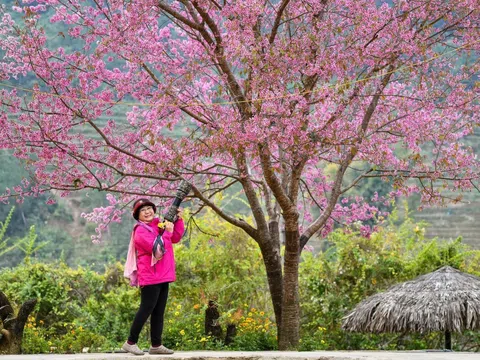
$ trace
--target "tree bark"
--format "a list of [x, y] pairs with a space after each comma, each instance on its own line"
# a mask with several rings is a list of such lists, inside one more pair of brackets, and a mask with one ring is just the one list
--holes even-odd
[[8, 299], [4, 293], [0, 290], [0, 317], [3, 324], [3, 328], [1, 331], [2, 336], [0, 339], [0, 354], [22, 354], [22, 347], [21, 349], [24, 328], [27, 321], [28, 317], [33, 310], [37, 302], [36, 298], [28, 300], [20, 307], [17, 317], [15, 317], [13, 309]]
[[[280, 327], [282, 320], [281, 313], [283, 298], [283, 280], [279, 241], [271, 238], [269, 242], [265, 241], [260, 244], [260, 247], [265, 267], [272, 303], [274, 310], [277, 327], [277, 332], [280, 333]], [[263, 243], [269, 243], [265, 247]]]
[[299, 306], [298, 279], [299, 257], [299, 232], [298, 231], [286, 230], [284, 265], [283, 294], [282, 310], [280, 329], [278, 342], [279, 350], [297, 350], [299, 342], [299, 329], [300, 325], [299, 318]]

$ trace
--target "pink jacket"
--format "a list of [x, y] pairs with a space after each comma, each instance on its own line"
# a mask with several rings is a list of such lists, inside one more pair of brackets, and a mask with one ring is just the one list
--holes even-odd
[[166, 252], [161, 259], [152, 265], [152, 249], [154, 241], [160, 231], [158, 227], [159, 219], [155, 218], [150, 224], [137, 224], [134, 228], [125, 266], [125, 276], [130, 278], [132, 285], [138, 285], [142, 286], [176, 281], [174, 253], [172, 244], [180, 241], [184, 233], [184, 224], [182, 218], [175, 222], [174, 229], [172, 233], [164, 231], [162, 236]]

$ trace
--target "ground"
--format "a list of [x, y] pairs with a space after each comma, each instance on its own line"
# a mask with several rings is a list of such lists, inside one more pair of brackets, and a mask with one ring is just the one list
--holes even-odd
[[82, 354], [60, 355], [51, 354], [37, 355], [17, 355], [1, 356], [2, 360], [114, 360], [151, 359], [156, 359], [163, 357], [173, 360], [285, 360], [480, 360], [480, 353], [466, 353], [434, 351], [391, 352], [375, 351], [361, 351], [345, 352], [329, 351], [307, 352], [233, 352], [211, 351], [193, 351], [191, 352], [177, 352], [173, 355], [153, 355], [135, 356], [130, 354], [120, 353], [98, 354]]

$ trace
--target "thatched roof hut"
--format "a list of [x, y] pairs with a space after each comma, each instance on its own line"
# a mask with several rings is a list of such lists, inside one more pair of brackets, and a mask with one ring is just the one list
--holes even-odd
[[373, 295], [363, 301], [349, 314], [344, 318], [342, 328], [347, 331], [380, 333], [385, 332], [411, 332], [424, 333], [436, 331], [446, 332], [446, 348], [451, 349], [450, 333], [455, 332], [462, 332], [466, 330], [480, 330], [480, 278], [472, 275], [463, 273], [449, 266], [445, 266], [434, 272], [420, 276], [414, 280], [396, 285], [384, 292]]

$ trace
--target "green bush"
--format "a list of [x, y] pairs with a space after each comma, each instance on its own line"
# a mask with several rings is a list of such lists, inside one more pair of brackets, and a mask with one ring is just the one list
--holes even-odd
[[262, 258], [258, 245], [241, 230], [220, 220], [209, 211], [203, 217], [196, 220], [195, 224], [189, 223], [187, 234], [181, 242], [175, 246], [175, 254], [177, 266], [177, 281], [172, 287], [172, 295], [175, 302], [184, 305], [205, 304], [210, 300], [216, 301], [224, 312], [233, 309], [241, 309], [245, 303], [252, 307], [267, 309], [272, 305], [269, 296], [264, 295], [269, 292]]
[[[190, 223], [187, 236], [175, 247], [177, 263], [177, 282], [171, 284], [165, 321], [164, 344], [177, 349], [218, 349], [224, 346], [222, 341], [217, 341], [204, 334], [204, 316], [208, 300], [215, 300], [222, 315], [221, 322], [225, 333], [227, 324], [236, 324], [239, 329], [232, 348], [274, 348], [276, 340], [270, 302], [262, 258], [256, 244], [241, 231], [220, 221], [208, 211], [196, 224]], [[139, 289], [130, 287], [123, 277], [123, 266], [119, 263], [111, 263], [102, 275], [85, 268], [72, 269], [61, 261], [50, 264], [40, 263], [24, 263], [13, 269], [5, 269], [0, 272], [0, 287], [17, 307], [27, 299], [38, 298], [33, 320], [26, 329], [24, 343], [25, 352], [65, 352], [80, 351], [84, 348], [107, 350], [118, 348], [126, 339], [140, 300]], [[253, 309], [256, 316], [254, 322], [270, 324], [265, 332], [245, 327], [246, 319], [254, 319], [248, 315]], [[140, 336], [139, 345], [144, 348], [149, 346], [149, 324], [147, 323]], [[264, 320], [257, 317], [261, 313]]]
[[81, 326], [76, 326], [75, 324], [63, 323], [64, 331], [60, 334], [53, 328], [44, 326], [44, 322], [40, 320], [38, 324], [33, 317], [30, 317], [24, 329], [24, 337], [22, 345], [23, 352], [27, 354], [46, 353], [77, 353], [85, 351], [97, 351], [102, 349], [105, 343], [106, 339], [102, 336], [85, 329]]
[[20, 304], [31, 298], [36, 298], [38, 301], [36, 309], [36, 320], [44, 322], [46, 326], [53, 326], [59, 322], [73, 322], [81, 313], [81, 308], [88, 298], [96, 296], [103, 285], [103, 277], [95, 272], [81, 268], [74, 270], [61, 263], [49, 264], [36, 263], [30, 264], [22, 264], [12, 269], [4, 269], [0, 274], [0, 287], [12, 302]]
[[19, 307], [24, 301], [33, 298], [38, 300], [33, 316], [30, 316], [25, 328], [23, 347], [24, 353], [61, 352], [82, 351], [83, 347], [101, 346], [105, 339], [89, 330], [84, 329], [76, 323], [84, 317], [84, 307], [89, 300], [95, 299], [103, 287], [104, 281], [102, 276], [90, 270], [81, 268], [75, 270], [70, 268], [63, 263], [59, 262], [54, 264], [30, 263], [24, 263], [12, 269], [5, 269], [0, 272], [0, 287], [15, 307]]
[[[328, 248], [318, 254], [303, 252], [300, 271], [301, 319], [301, 350], [354, 349], [421, 349], [442, 347], [443, 334], [416, 335], [382, 334], [378, 335], [346, 333], [340, 329], [342, 318], [363, 299], [392, 285], [434, 270], [446, 263], [469, 273], [480, 274], [480, 251], [474, 251], [463, 245], [460, 239], [448, 242], [424, 238], [424, 224], [412, 222], [407, 215], [400, 225], [396, 225], [395, 212], [389, 221], [381, 219], [377, 230], [368, 238], [362, 237], [353, 230], [337, 230], [328, 237]], [[208, 212], [195, 223], [189, 222], [187, 235], [175, 248], [177, 263], [177, 281], [171, 285], [164, 330], [164, 345], [178, 350], [276, 350], [277, 333], [262, 259], [258, 246], [241, 231], [216, 219], [212, 213]], [[130, 287], [123, 277], [123, 264], [114, 261], [100, 274], [88, 268], [73, 269], [59, 261], [51, 264], [31, 262], [0, 271], [0, 286], [17, 309], [26, 299], [37, 298], [38, 303], [25, 328], [23, 348], [26, 353], [57, 353], [89, 351], [111, 351], [119, 348], [127, 336], [140, 300], [139, 289]], [[217, 303], [224, 335], [228, 324], [235, 324], [237, 333], [232, 344], [226, 344], [204, 334], [204, 317], [209, 299]], [[453, 337], [458, 351], [479, 344], [479, 334], [467, 332]], [[149, 348], [149, 323], [140, 334], [139, 347]]]

